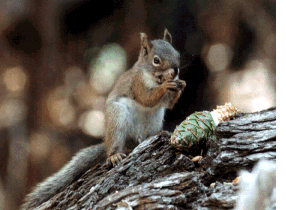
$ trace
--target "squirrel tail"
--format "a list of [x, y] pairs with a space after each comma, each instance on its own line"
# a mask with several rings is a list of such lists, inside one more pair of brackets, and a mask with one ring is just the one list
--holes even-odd
[[103, 163], [107, 157], [106, 145], [102, 143], [98, 145], [93, 146], [83, 149], [76, 154], [69, 163], [68, 163], [59, 171], [36, 186], [32, 192], [25, 197], [25, 203], [21, 206], [21, 210], [24, 210], [34, 208], [40, 205], [51, 198], [77, 179], [87, 171], [91, 167], [99, 163]]

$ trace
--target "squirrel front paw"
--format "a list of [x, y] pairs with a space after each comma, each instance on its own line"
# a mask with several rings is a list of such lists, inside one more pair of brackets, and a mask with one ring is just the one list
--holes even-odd
[[169, 80], [165, 82], [166, 87], [168, 90], [175, 91], [183, 90], [185, 88], [186, 84], [186, 82], [182, 80], [178, 80], [172, 81], [174, 80]]
[[123, 153], [117, 153], [107, 158], [106, 163], [108, 167], [114, 167], [118, 165], [119, 165], [119, 163], [127, 156]]
[[183, 80], [177, 80], [176, 83], [177, 81], [177, 85], [178, 89], [183, 91], [186, 86], [186, 82]]

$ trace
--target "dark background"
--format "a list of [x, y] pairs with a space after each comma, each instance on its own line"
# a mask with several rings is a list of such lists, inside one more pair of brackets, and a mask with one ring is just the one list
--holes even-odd
[[187, 87], [174, 109], [167, 112], [164, 129], [171, 131], [193, 111], [210, 110], [228, 101], [245, 112], [259, 111], [276, 105], [276, 1], [270, 0], [239, 1], [231, 0], [167, 0], [163, 1], [139, 0], [112, 1], [44, 0], [18, 0], [14, 1], [2, 0], [0, 4], [0, 159], [0, 209], [17, 209], [21, 203], [24, 196], [34, 185], [58, 170], [81, 148], [101, 142], [104, 134], [104, 104], [110, 89], [120, 74], [132, 66], [137, 59], [140, 47], [140, 32], [146, 32], [151, 39], [162, 38], [165, 26], [173, 36], [173, 45], [182, 54], [180, 78], [187, 82]]

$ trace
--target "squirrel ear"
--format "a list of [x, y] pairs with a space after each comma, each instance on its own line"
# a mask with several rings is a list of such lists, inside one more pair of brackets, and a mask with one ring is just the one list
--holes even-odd
[[143, 56], [147, 55], [151, 50], [153, 46], [153, 45], [148, 37], [145, 33], [140, 33], [141, 39], [141, 47], [143, 54]]
[[164, 34], [163, 40], [164, 40], [170, 43], [171, 45], [172, 43], [172, 37], [168, 30], [167, 31], [167, 27], [166, 29], [165, 27]]

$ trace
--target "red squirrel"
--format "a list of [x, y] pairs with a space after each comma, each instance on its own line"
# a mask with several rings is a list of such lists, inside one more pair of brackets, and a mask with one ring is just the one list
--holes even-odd
[[28, 209], [37, 207], [61, 191], [78, 178], [90, 168], [99, 163], [106, 161], [109, 166], [117, 166], [127, 154], [148, 137], [158, 133], [162, 128], [166, 109], [172, 108], [179, 98], [186, 85], [185, 81], [179, 79], [180, 54], [172, 47], [172, 35], [165, 29], [163, 39], [160, 39], [151, 41], [145, 33], [141, 33], [141, 48], [138, 60], [131, 69], [122, 74], [107, 98], [105, 116], [105, 136], [104, 143], [83, 149], [74, 156], [70, 162], [65, 165], [62, 169], [36, 186], [32, 192], [28, 194], [21, 209]]

